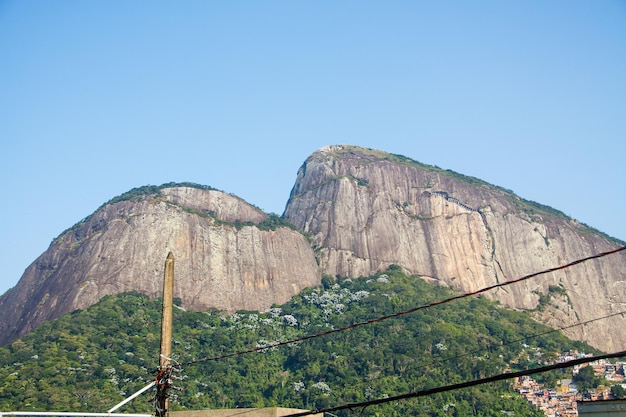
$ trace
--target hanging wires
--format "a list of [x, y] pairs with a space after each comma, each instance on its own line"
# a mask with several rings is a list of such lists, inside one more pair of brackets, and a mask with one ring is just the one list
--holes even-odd
[[173, 366], [167, 366], [159, 369], [155, 378], [156, 392], [152, 400], [152, 404], [155, 411], [156, 417], [164, 417], [167, 413], [167, 403], [170, 396], [171, 380], [173, 370]]
[[238, 351], [213, 357], [207, 357], [182, 363], [179, 366], [186, 366], [229, 358], [237, 356], [265, 350], [269, 348], [276, 348], [336, 333], [353, 329], [362, 326], [380, 322], [393, 318], [409, 314], [425, 309], [457, 300], [481, 294], [497, 288], [499, 288], [525, 281], [538, 276], [561, 270], [592, 260], [602, 258], [626, 250], [626, 246], [576, 260], [566, 264], [526, 275], [519, 278], [492, 285], [470, 292], [461, 294], [442, 300], [421, 305], [411, 309], [393, 313], [389, 315], [384, 316], [321, 332], [292, 339], [286, 341], [273, 343], [266, 346], [259, 346], [246, 350]]
[[151, 399], [153, 407], [155, 411], [155, 417], [166, 417], [168, 412], [169, 399], [177, 396], [172, 396], [171, 390], [177, 390], [181, 389], [172, 385], [172, 379], [182, 379], [174, 376], [174, 372], [180, 371], [180, 364], [173, 359], [161, 354], [160, 357], [167, 360], [167, 364], [157, 368], [155, 380], [153, 384], [156, 388], [155, 396]]
[[591, 362], [603, 359], [612, 359], [626, 356], [626, 350], [612, 353], [576, 359], [536, 368], [516, 372], [504, 373], [480, 379], [468, 381], [461, 383], [444, 386], [412, 392], [390, 397], [356, 403], [346, 404], [333, 407], [317, 409], [304, 412], [286, 415], [285, 417], [298, 417], [323, 413], [329, 413], [342, 410], [359, 408], [412, 398], [421, 397], [475, 386], [534, 374], [547, 372], [552, 370], [569, 368], [574, 366]]
[[[579, 326], [583, 326], [594, 322], [621, 315], [625, 315], [626, 311], [619, 312], [576, 323], [556, 329], [530, 335], [501, 344], [491, 344], [485, 347], [489, 350], [493, 347], [501, 347], [529, 340], [552, 333]], [[512, 373], [504, 373], [508, 377], [498, 379], [490, 380], [486, 378], [476, 381], [485, 381], [465, 386], [458, 386], [463, 384], [452, 385], [450, 389], [447, 387], [435, 388], [424, 393], [421, 391], [415, 393], [407, 394], [409, 398], [430, 395], [455, 389], [459, 389], [490, 382], [495, 382], [504, 379], [512, 379], [518, 376], [524, 375], [510, 376]], [[483, 352], [485, 349], [478, 349], [463, 354], [439, 359], [431, 359], [429, 364], [425, 364], [415, 367], [416, 370], [428, 367], [429, 365], [451, 361]], [[377, 402], [373, 401], [371, 402], [352, 404], [342, 408], [337, 408], [318, 410], [316, 412], [327, 412], [338, 411], [342, 409], [362, 408], [361, 416], [366, 407], [384, 402]], [[544, 369], [547, 367], [522, 371], [518, 373], [529, 371], [528, 375], [550, 371], [554, 369]], [[570, 367], [576, 365], [576, 363], [563, 367], [552, 365], [556, 369]], [[596, 356], [586, 362], [591, 362], [604, 358]], [[400, 400], [406, 398], [387, 397], [394, 401]], [[617, 357], [621, 357], [624, 352], [617, 352]], [[298, 416], [307, 414], [295, 414]]]
[[[581, 322], [574, 323], [570, 325], [554, 329], [539, 333], [524, 336], [524, 337], [513, 340], [507, 342], [503, 342], [498, 344], [492, 343], [485, 347], [489, 352], [492, 348], [508, 346], [517, 343], [519, 343], [564, 330], [592, 323], [598, 321], [617, 316], [626, 314], [626, 310]], [[484, 348], [473, 351], [470, 351], [463, 354], [439, 359], [432, 359], [428, 364], [424, 364], [415, 368], [416, 369], [426, 368], [428, 366], [437, 363], [443, 363], [484, 352]]]
[[[519, 377], [528, 375], [532, 375], [558, 369], [563, 369], [603, 359], [617, 358], [626, 356], [626, 350], [612, 353], [576, 359], [536, 368], [513, 372], [499, 374], [485, 378], [468, 381], [461, 383], [423, 390], [380, 399], [357, 403], [339, 405], [334, 407], [319, 409], [289, 415], [285, 417], [297, 417], [323, 413], [329, 413], [349, 409], [353, 410], [361, 408], [364, 412], [366, 407], [401, 400], [426, 396]], [[177, 367], [222, 359], [287, 345], [339, 332], [401, 316], [434, 306], [448, 303], [460, 299], [484, 293], [490, 290], [514, 284], [545, 274], [572, 267], [587, 261], [600, 258], [624, 251], [626, 246], [609, 251], [600, 253], [559, 266], [533, 273], [520, 278], [496, 284], [474, 291], [454, 296], [443, 300], [430, 303], [407, 310], [353, 324], [347, 326], [268, 345], [222, 355], [214, 357], [208, 357], [179, 364]], [[501, 343], [499, 346], [520, 342], [554, 332], [588, 324], [600, 320], [626, 314], [626, 310], [555, 329], [521, 338], [505, 343]], [[434, 362], [441, 362], [458, 358], [464, 354], [457, 357], [444, 358]]]

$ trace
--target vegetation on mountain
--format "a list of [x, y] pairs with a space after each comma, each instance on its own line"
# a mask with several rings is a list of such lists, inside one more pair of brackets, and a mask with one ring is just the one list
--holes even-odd
[[594, 370], [591, 366], [587, 366], [580, 369], [580, 370], [573, 378], [573, 380], [577, 385], [580, 390], [587, 390], [592, 389], [603, 383], [603, 378], [599, 376], [596, 376]]
[[117, 203], [123, 201], [131, 201], [143, 196], [153, 194], [160, 194], [161, 190], [166, 188], [181, 187], [186, 187], [207, 190], [217, 190], [215, 188], [190, 182], [183, 182], [179, 183], [173, 182], [166, 183], [159, 186], [149, 185], [134, 188], [127, 192], [115, 197], [104, 204], [104, 205]]
[[554, 296], [559, 296], [565, 297], [571, 306], [571, 301], [567, 292], [567, 290], [560, 285], [549, 285], [547, 293], [543, 293], [537, 290], [532, 292], [539, 296], [539, 300], [537, 306], [534, 310], [539, 311], [543, 311], [548, 306], [549, 306]]
[[[161, 190], [166, 188], [181, 187], [195, 188], [205, 190], [209, 190], [220, 191], [210, 186], [197, 184], [190, 182], [170, 182], [158, 186], [152, 185], [147, 185], [134, 188], [122, 194], [111, 199], [100, 207], [126, 201], [135, 201], [143, 197], [151, 195], [162, 196]], [[255, 226], [262, 230], [276, 230], [277, 227], [287, 227], [293, 230], [296, 230], [295, 226], [291, 223], [277, 214], [273, 213], [269, 213], [267, 219], [259, 223], [237, 221], [233, 222], [229, 222], [217, 219], [214, 213], [210, 211], [201, 211], [185, 207], [181, 207], [187, 212], [204, 217], [210, 217], [214, 219], [217, 224], [224, 224], [233, 226], [239, 229], [245, 226]], [[67, 232], [76, 230], [87, 221], [90, 219], [91, 215], [86, 217], [68, 229], [62, 232], [59, 236], [61, 236]]]
[[[310, 409], [382, 398], [465, 381], [549, 362], [557, 352], [575, 349], [593, 352], [593, 348], [580, 342], [574, 342], [533, 321], [524, 313], [510, 311], [485, 298], [464, 298], [382, 321], [280, 347], [272, 347], [277, 343], [361, 322], [449, 298], [454, 290], [428, 284], [417, 277], [404, 275], [399, 268], [393, 266], [384, 273], [352, 280], [325, 276], [322, 286], [305, 290], [289, 302], [265, 312], [243, 311], [228, 315], [215, 310], [204, 312], [185, 311], [178, 299], [174, 317], [173, 359], [182, 365], [173, 384], [180, 388], [171, 404], [176, 410], [193, 409], [278, 406]], [[54, 321], [45, 323], [30, 334], [0, 349], [0, 410], [104, 411], [148, 384], [154, 377], [159, 351], [161, 302], [133, 292], [107, 297], [85, 310], [71, 312]], [[538, 416], [542, 415], [512, 390], [507, 381], [417, 399], [393, 402], [358, 410], [364, 416], [500, 416], [504, 413], [519, 416]], [[124, 412], [151, 412], [150, 394], [145, 394], [120, 410]], [[265, 350], [218, 360], [206, 359], [267, 345]], [[339, 416], [353, 415], [347, 411]]]
[[617, 399], [625, 399], [626, 397], [626, 389], [621, 386], [623, 385], [618, 384], [611, 386], [611, 391], [610, 391], [612, 396]]
[[287, 220], [278, 215], [274, 213], [270, 213], [266, 219], [258, 223], [256, 223], [249, 221], [240, 221], [228, 222], [220, 220], [213, 216], [217, 224], [224, 224], [233, 226], [239, 229], [246, 226], [254, 226], [261, 230], [265, 231], [270, 230], [275, 230], [279, 227], [285, 227], [289, 228], [293, 230], [297, 230], [295, 226]]
[[[214, 188], [206, 185], [202, 185], [190, 182], [183, 182], [179, 183], [173, 182], [166, 183], [159, 186], [151, 185], [147, 185], [134, 188], [124, 193], [109, 200], [100, 207], [125, 201], [135, 201], [140, 198], [149, 195], [160, 195], [162, 189], [176, 187], [187, 187], [208, 190], [218, 190]], [[66, 233], [77, 229], [91, 218], [92, 214], [84, 218], [69, 228], [63, 231], [59, 236], [62, 236]]]
[[[334, 146], [332, 154], [339, 156], [348, 154], [360, 158], [367, 157], [416, 167], [448, 177], [473, 186], [496, 190], [502, 193], [509, 202], [513, 204], [516, 208], [531, 217], [542, 216], [551, 216], [558, 219], [565, 220], [571, 220], [570, 217], [561, 211], [549, 206], [517, 196], [512, 190], [496, 185], [491, 184], [478, 178], [462, 174], [449, 169], [443, 169], [436, 165], [431, 165], [420, 162], [400, 154], [395, 154], [373, 149], [348, 145]], [[583, 223], [577, 223], [577, 228], [580, 233], [593, 233], [604, 237], [619, 244], [626, 244], [625, 242], [610, 236], [605, 233]]]

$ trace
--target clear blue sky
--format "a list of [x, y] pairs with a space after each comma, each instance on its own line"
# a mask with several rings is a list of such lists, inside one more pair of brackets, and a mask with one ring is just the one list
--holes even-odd
[[116, 1], [0, 1], [0, 126], [2, 197], [0, 208], [0, 243], [5, 265], [0, 280], [0, 294], [16, 284], [26, 267], [46, 250], [52, 239], [114, 197], [137, 186], [187, 180], [233, 193], [268, 212], [282, 213], [299, 167], [313, 151], [325, 145], [346, 143], [383, 150], [482, 179], [512, 190], [524, 198], [549, 205], [616, 238], [626, 240], [626, 2], [617, 0], [489, 1]]

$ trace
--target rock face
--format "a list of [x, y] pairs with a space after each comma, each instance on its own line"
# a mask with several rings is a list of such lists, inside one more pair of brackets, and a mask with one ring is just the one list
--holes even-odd
[[[322, 274], [352, 277], [367, 276], [396, 264], [411, 274], [467, 293], [619, 247], [623, 244], [569, 218], [554, 209], [520, 199], [511, 192], [479, 180], [417, 162], [401, 156], [353, 146], [329, 146], [312, 154], [300, 169], [283, 217], [296, 226], [301, 232], [270, 222], [276, 220], [237, 197], [203, 187], [176, 185], [153, 187], [115, 199], [53, 241], [52, 245], [26, 271], [16, 287], [0, 297], [0, 345], [12, 341], [43, 322], [96, 303], [104, 296], [132, 290], [155, 297], [161, 295], [165, 257], [171, 250], [175, 257], [175, 297], [182, 299], [183, 307], [202, 311], [213, 307], [231, 312], [240, 309], [265, 310], [275, 303], [283, 303], [303, 288], [320, 284]], [[594, 320], [626, 310], [626, 251], [484, 293], [508, 307], [533, 310], [537, 319], [557, 328], [593, 320], [590, 324], [568, 328], [564, 333], [610, 352], [626, 346], [626, 319], [621, 315], [602, 320]]]
[[282, 304], [304, 288], [320, 284], [321, 275], [309, 243], [302, 234], [287, 227], [263, 228], [262, 224], [269, 216], [238, 198], [219, 191], [187, 187], [172, 187], [135, 198], [105, 205], [88, 218], [60, 236], [25, 272], [18, 285], [0, 298], [0, 343], [5, 344], [30, 331], [40, 324], [73, 310], [85, 308], [97, 302], [104, 296], [132, 290], [141, 292], [153, 297], [161, 295], [165, 258], [170, 250], [175, 256], [175, 296], [181, 299], [183, 308], [203, 310], [213, 307], [229, 311], [240, 309], [263, 310], [275, 303]]
[[[622, 246], [620, 242], [610, 239], [550, 208], [520, 199], [511, 192], [459, 174], [420, 164], [405, 157], [352, 146], [329, 146], [318, 151], [308, 158], [299, 172], [283, 217], [311, 236], [323, 274], [352, 277], [369, 275], [396, 263], [408, 272], [467, 292], [517, 278]], [[554, 327], [564, 327], [626, 310], [626, 255], [622, 252], [597, 260], [589, 261], [564, 270], [544, 275], [486, 293], [506, 306], [517, 309], [535, 309], [542, 298], [542, 304], [535, 313], [538, 319]], [[564, 331], [568, 336], [587, 341], [599, 348], [610, 351], [626, 346], [626, 332], [615, 330], [626, 328], [626, 321], [621, 315]]]

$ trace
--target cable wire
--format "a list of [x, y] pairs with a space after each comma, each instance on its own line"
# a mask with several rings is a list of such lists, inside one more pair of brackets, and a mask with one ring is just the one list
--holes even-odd
[[452, 361], [468, 356], [474, 355], [483, 352], [486, 347], [489, 352], [492, 347], [501, 347], [528, 340], [566, 329], [584, 325], [601, 320], [620, 315], [626, 314], [626, 310], [616, 313], [576, 323], [556, 329], [552, 329], [548, 331], [540, 333], [528, 335], [522, 338], [499, 344], [492, 343], [484, 348], [472, 351], [459, 355], [437, 359], [431, 358], [428, 364], [423, 364], [412, 369], [416, 370], [426, 368], [430, 365]]
[[499, 344], [492, 343], [484, 348], [477, 350], [468, 352], [460, 355], [447, 357], [448, 358], [432, 359], [429, 364], [425, 364], [412, 369], [421, 369], [436, 363], [442, 363], [459, 359], [468, 356], [483, 352], [485, 348], [490, 351], [492, 347], [501, 347], [510, 345], [542, 336], [552, 333], [579, 326], [583, 326], [590, 323], [617, 316], [626, 314], [626, 311], [622, 311], [615, 313], [599, 317], [582, 322], [575, 323], [570, 325], [555, 329], [551, 329], [545, 332], [528, 335], [522, 338]]
[[[497, 345], [493, 343], [485, 347], [489, 350], [493, 347], [501, 347], [524, 341], [566, 329], [579, 326], [583, 326], [590, 323], [620, 315], [626, 314], [625, 310], [620, 312], [608, 315], [573, 324], [556, 329], [552, 329], [548, 331], [540, 333], [525, 336], [525, 337]], [[430, 365], [456, 360], [468, 356], [483, 352], [484, 348], [463, 354], [439, 359], [433, 359], [432, 356], [429, 364], [423, 364], [412, 369], [417, 370], [428, 367]]]
[[461, 383], [444, 386], [407, 393], [391, 397], [363, 402], [347, 404], [328, 408], [322, 408], [299, 413], [285, 415], [284, 417], [298, 417], [344, 410], [371, 406], [399, 400], [426, 396], [449, 391], [457, 390], [498, 381], [546, 372], [553, 370], [567, 368], [603, 359], [609, 359], [622, 357], [626, 356], [626, 350], [617, 352], [590, 357], [571, 360], [537, 368], [521, 371], [500, 374], [480, 379], [468, 381]]
[[587, 261], [600, 258], [626, 250], [626, 246], [616, 249], [600, 253], [584, 258], [576, 260], [566, 264], [526, 275], [516, 279], [507, 281], [489, 286], [470, 292], [461, 294], [442, 300], [426, 304], [407, 310], [393, 313], [389, 315], [367, 320], [342, 327], [330, 330], [264, 346], [255, 347], [250, 349], [212, 357], [207, 357], [182, 363], [179, 366], [186, 366], [223, 359], [260, 351], [272, 348], [280, 347], [348, 330], [362, 326], [409, 314], [421, 310], [435, 306], [445, 304], [460, 299], [481, 294], [494, 289], [503, 287], [531, 279], [537, 276], [569, 268]]

